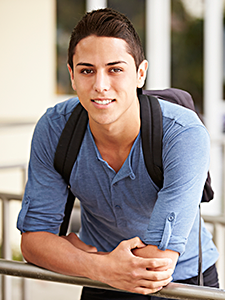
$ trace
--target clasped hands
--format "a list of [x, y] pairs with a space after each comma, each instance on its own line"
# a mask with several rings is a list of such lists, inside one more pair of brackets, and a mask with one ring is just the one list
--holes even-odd
[[137, 237], [123, 241], [111, 252], [98, 252], [94, 246], [87, 245], [78, 238], [76, 234], [70, 232], [69, 236], [63, 237], [65, 239], [77, 248], [93, 255], [93, 263], [94, 267], [93, 274], [90, 274], [89, 278], [103, 282], [113, 287], [130, 292], [144, 294], [144, 295], [157, 292], [165, 286], [172, 280], [171, 276], [174, 270], [174, 266], [171, 258], [155, 258], [141, 257], [142, 249], [148, 250], [146, 245]]

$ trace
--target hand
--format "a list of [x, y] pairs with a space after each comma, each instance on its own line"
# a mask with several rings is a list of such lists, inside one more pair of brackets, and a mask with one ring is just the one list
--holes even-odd
[[[179, 253], [171, 250], [167, 249], [163, 251], [157, 248], [159, 247], [152, 245], [146, 245], [145, 247], [141, 248], [137, 248], [132, 250], [132, 253], [136, 256], [142, 257], [145, 258], [170, 258], [172, 261], [170, 268], [174, 270], [178, 259], [179, 257]], [[160, 271], [167, 270], [167, 267], [160, 267], [162, 268], [157, 268], [156, 271]]]
[[97, 252], [97, 248], [93, 246], [85, 244], [83, 241], [81, 241], [75, 233], [71, 233], [67, 236], [61, 236], [61, 238], [63, 238], [69, 242], [74, 246], [79, 249], [87, 252], [95, 252], [93, 253]]
[[[170, 267], [171, 259], [165, 258], [158, 258], [156, 259], [138, 257], [132, 254], [132, 249], [145, 247], [145, 246], [138, 237], [121, 242], [114, 250], [106, 255], [101, 256], [101, 261], [97, 263], [96, 270], [93, 278], [106, 283], [116, 288], [136, 293], [147, 294], [156, 292], [166, 285], [172, 280], [171, 276], [173, 271]], [[157, 268], [161, 268], [165, 269], [162, 271], [157, 270]]]

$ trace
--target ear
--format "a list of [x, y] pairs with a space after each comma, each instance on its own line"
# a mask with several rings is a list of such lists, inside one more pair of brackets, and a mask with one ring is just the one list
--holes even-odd
[[138, 88], [142, 88], [144, 85], [147, 73], [148, 66], [148, 62], [147, 60], [143, 60], [139, 66], [137, 74], [138, 75], [137, 82], [137, 86]]
[[67, 66], [70, 76], [71, 84], [73, 89], [76, 90], [76, 88], [74, 78], [74, 74], [72, 69], [68, 63]]

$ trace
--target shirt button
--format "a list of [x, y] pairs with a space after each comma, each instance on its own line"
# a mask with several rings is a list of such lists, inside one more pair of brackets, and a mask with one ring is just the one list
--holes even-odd
[[122, 208], [118, 205], [115, 205], [116, 210], [117, 209], [121, 209]]
[[136, 177], [134, 174], [131, 174], [130, 177], [133, 181]]
[[174, 213], [173, 213], [168, 217], [168, 221], [171, 222], [173, 221], [175, 217]]

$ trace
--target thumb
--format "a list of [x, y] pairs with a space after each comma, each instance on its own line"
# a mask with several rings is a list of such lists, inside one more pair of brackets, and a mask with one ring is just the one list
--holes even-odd
[[87, 248], [85, 250], [88, 252], [90, 252], [93, 253], [91, 252], [95, 253], [96, 252], [97, 253], [98, 252], [96, 247], [91, 245], [87, 245]]
[[146, 246], [140, 239], [139, 237], [137, 237], [124, 241], [125, 244], [126, 242], [126, 247], [130, 249], [128, 250], [131, 250], [137, 248], [142, 248]]

